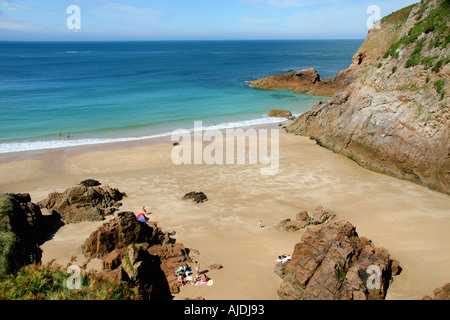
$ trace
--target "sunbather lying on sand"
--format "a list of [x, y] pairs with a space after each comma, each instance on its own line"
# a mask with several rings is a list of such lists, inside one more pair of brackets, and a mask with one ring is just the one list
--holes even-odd
[[283, 256], [279, 256], [276, 260], [275, 258], [276, 262], [279, 262], [284, 263], [290, 260], [291, 258], [292, 257], [285, 254], [281, 255]]

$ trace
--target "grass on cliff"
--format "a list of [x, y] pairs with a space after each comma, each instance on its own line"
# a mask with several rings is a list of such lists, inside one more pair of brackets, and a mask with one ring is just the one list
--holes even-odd
[[444, 0], [440, 1], [436, 8], [431, 9], [428, 15], [424, 17], [425, 12], [429, 7], [431, 0], [428, 0], [421, 4], [420, 8], [416, 14], [416, 23], [408, 32], [408, 34], [404, 36], [399, 40], [391, 45], [389, 49], [385, 53], [383, 57], [384, 58], [391, 56], [397, 59], [399, 58], [399, 54], [398, 49], [409, 45], [415, 43], [415, 47], [405, 65], [406, 68], [420, 64], [422, 64], [427, 68], [432, 68], [433, 71], [438, 72], [442, 66], [449, 62], [448, 57], [437, 61], [432, 67], [433, 63], [432, 58], [422, 56], [421, 54], [424, 44], [423, 40], [418, 41], [419, 37], [423, 34], [433, 33], [434, 39], [428, 46], [428, 48], [432, 47], [445, 49], [450, 41], [450, 28], [448, 24], [450, 13], [450, 0]]
[[445, 83], [445, 79], [441, 79], [434, 82], [434, 86], [436, 89], [436, 90], [441, 96], [440, 100], [444, 100], [443, 99], [446, 93], [445, 90], [443, 90]]
[[7, 276], [0, 283], [0, 300], [137, 300], [141, 299], [136, 290], [122, 283], [120, 284], [113, 281], [104, 279], [97, 275], [81, 275], [81, 289], [68, 289], [67, 282], [71, 274], [67, 272], [60, 266], [30, 264], [20, 269], [17, 274]]
[[409, 15], [411, 11], [417, 4], [413, 4], [411, 5], [396, 11], [382, 18], [381, 21], [382, 23], [399, 24], [405, 22]]

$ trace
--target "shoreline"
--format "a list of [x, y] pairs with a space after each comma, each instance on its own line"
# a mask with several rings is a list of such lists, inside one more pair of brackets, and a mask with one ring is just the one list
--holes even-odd
[[[386, 248], [399, 262], [404, 271], [395, 278], [388, 291], [387, 299], [420, 299], [448, 281], [450, 274], [450, 249], [447, 245], [450, 241], [450, 197], [418, 185], [364, 169], [346, 157], [319, 146], [307, 137], [293, 135], [280, 130], [280, 169], [277, 175], [269, 176], [259, 175], [260, 165], [175, 165], [170, 161], [171, 143], [159, 140], [120, 143], [96, 148], [89, 146], [52, 151], [32, 152], [0, 164], [0, 192], [29, 192], [33, 202], [38, 202], [55, 190], [61, 192], [87, 178], [96, 179], [127, 194], [119, 211], [132, 211], [137, 214], [144, 204], [152, 219], [165, 231], [176, 231], [175, 239], [186, 247], [199, 250], [198, 260], [202, 269], [216, 263], [223, 265], [223, 269], [207, 272], [214, 282], [212, 287], [184, 287], [174, 299], [201, 296], [208, 300], [278, 300], [277, 290], [282, 280], [273, 271], [276, 256], [292, 252], [295, 244], [299, 242], [304, 230], [288, 233], [276, 230], [274, 226], [286, 218], [295, 218], [295, 214], [303, 210], [312, 211], [320, 205], [337, 213], [335, 221], [347, 220], [355, 226], [358, 234], [372, 240], [375, 246]], [[74, 255], [78, 256], [78, 264], [83, 260], [79, 247], [84, 241], [103, 222], [66, 224], [48, 241], [43, 244], [43, 263], [55, 258], [63, 266]], [[203, 204], [197, 205], [180, 200], [184, 194], [193, 190], [205, 192], [209, 200]], [[265, 227], [257, 227], [261, 219]]]
[[[38, 160], [43, 158], [49, 153], [63, 153], [67, 156], [72, 156], [92, 151], [103, 151], [112, 150], [130, 147], [136, 147], [163, 143], [164, 144], [172, 144], [171, 135], [167, 135], [142, 139], [139, 138], [134, 140], [118, 141], [70, 146], [57, 147], [53, 148], [48, 148], [33, 150], [14, 151], [12, 152], [0, 153], [0, 164], [14, 161], [27, 160]], [[269, 129], [278, 128], [280, 123], [291, 123], [292, 120], [285, 119], [278, 122], [269, 123], [246, 126], [241, 126], [229, 128], [235, 130], [240, 129], [246, 130], [250, 128], [255, 129]], [[219, 128], [220, 132], [225, 132], [228, 128]], [[210, 130], [217, 130], [215, 129], [207, 129]]]

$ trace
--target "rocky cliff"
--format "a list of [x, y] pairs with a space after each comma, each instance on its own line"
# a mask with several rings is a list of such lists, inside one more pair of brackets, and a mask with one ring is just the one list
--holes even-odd
[[287, 128], [288, 132], [312, 137], [321, 145], [350, 158], [366, 168], [415, 182], [445, 193], [450, 194], [450, 167], [449, 144], [450, 117], [449, 108], [450, 96], [450, 38], [449, 34], [450, 0], [428, 0], [398, 11], [382, 19], [380, 25], [380, 29], [372, 29], [356, 56], [361, 55], [361, 63], [355, 66], [355, 58], [353, 65], [341, 74], [345, 79], [345, 73], [358, 75], [357, 79], [343, 90], [336, 93], [331, 100], [325, 103], [319, 102], [313, 106], [312, 110], [301, 115]]

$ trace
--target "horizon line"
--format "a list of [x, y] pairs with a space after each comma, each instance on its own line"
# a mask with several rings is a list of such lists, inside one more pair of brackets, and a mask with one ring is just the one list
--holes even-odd
[[329, 41], [354, 40], [364, 40], [364, 38], [303, 38], [295, 39], [297, 38], [287, 39], [277, 39], [273, 38], [261, 39], [253, 39], [248, 39], [151, 39], [145, 40], [141, 39], [131, 40], [120, 39], [114, 40], [102, 40], [98, 39], [84, 40], [8, 40], [4, 40], [0, 39], [0, 42], [148, 42], [155, 41], [153, 42], [161, 41], [159, 42], [180, 41], [193, 41], [191, 42], [200, 41], [320, 41], [324, 40]]

